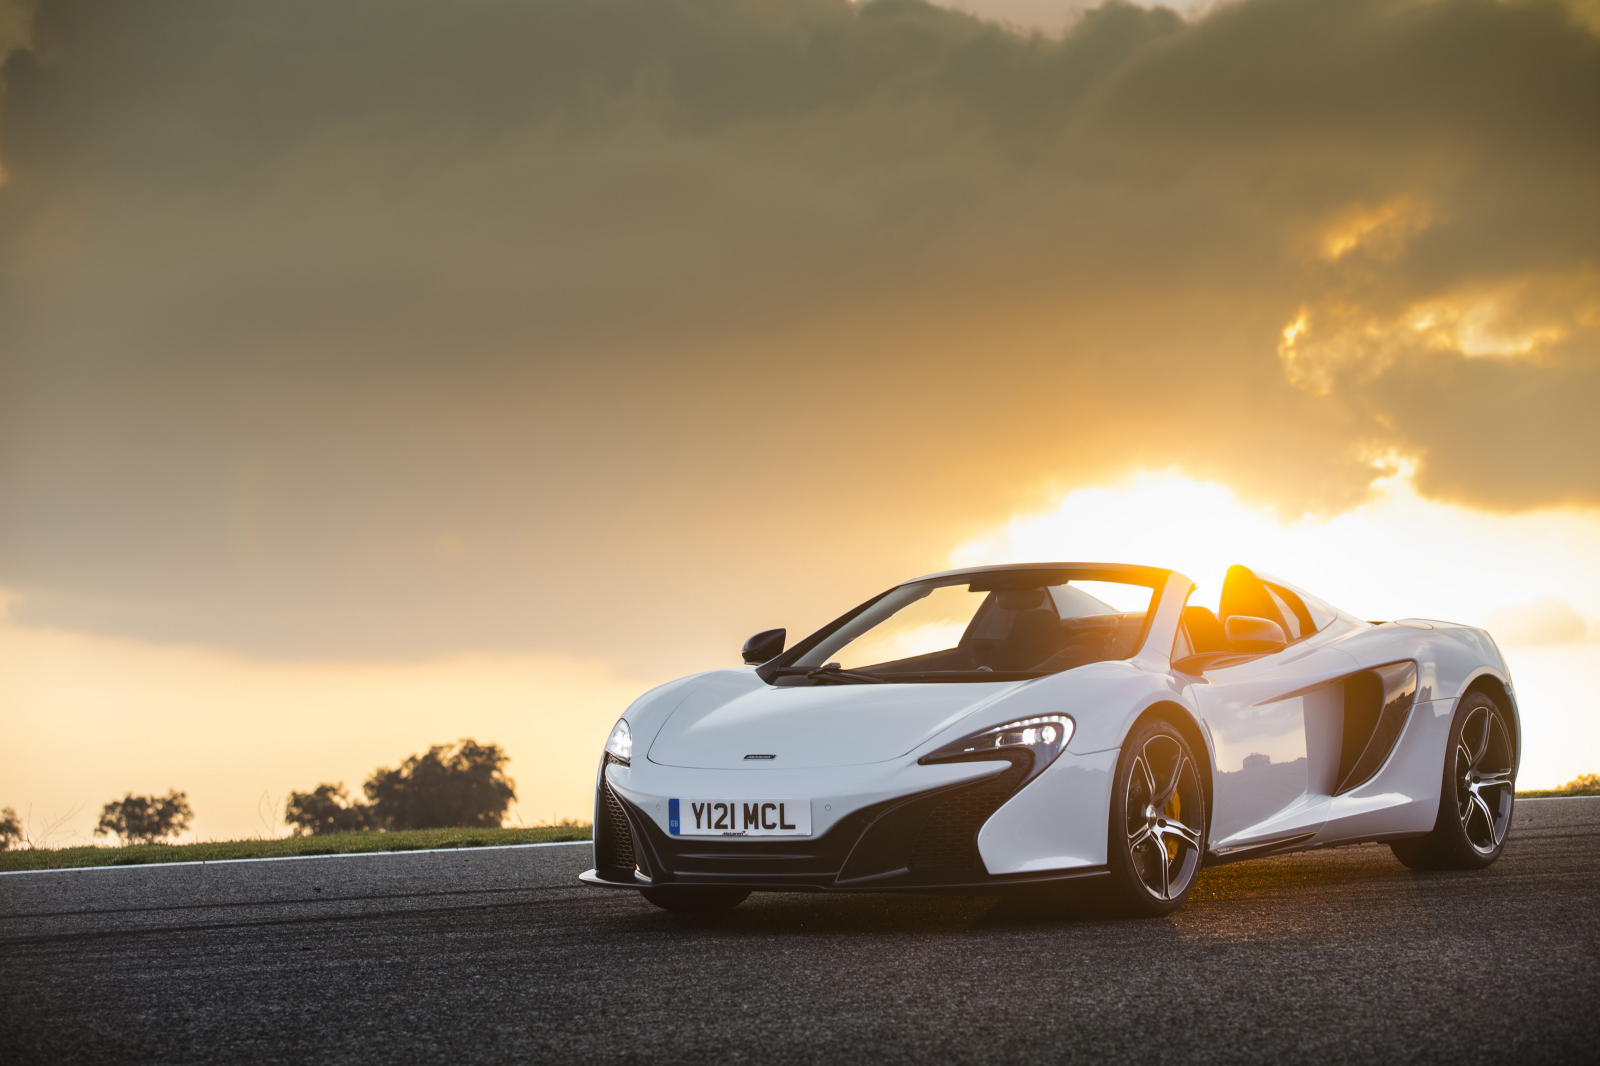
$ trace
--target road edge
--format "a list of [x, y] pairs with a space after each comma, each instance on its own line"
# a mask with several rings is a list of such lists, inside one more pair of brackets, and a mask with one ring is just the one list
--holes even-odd
[[593, 844], [590, 840], [576, 841], [552, 841], [505, 845], [487, 845], [464, 847], [369, 851], [311, 855], [251, 857], [245, 858], [152, 863], [134, 863], [50, 868], [30, 870], [0, 871], [0, 877], [45, 874], [138, 870], [143, 869], [252, 863], [405, 856], [515, 849], [542, 848]]

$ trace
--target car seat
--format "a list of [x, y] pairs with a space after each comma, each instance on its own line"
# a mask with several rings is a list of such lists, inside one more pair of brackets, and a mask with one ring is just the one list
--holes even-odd
[[1060, 621], [1055, 611], [1047, 608], [1020, 611], [1013, 620], [1010, 630], [991, 656], [989, 664], [994, 671], [1022, 671], [1035, 669], [1062, 647], [1063, 635]]
[[1187, 632], [1195, 653], [1217, 652], [1230, 650], [1222, 623], [1210, 610], [1201, 606], [1187, 606], [1183, 613], [1183, 623]]

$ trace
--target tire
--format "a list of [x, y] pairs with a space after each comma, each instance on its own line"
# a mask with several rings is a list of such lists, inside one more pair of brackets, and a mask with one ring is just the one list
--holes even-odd
[[670, 885], [640, 889], [640, 893], [647, 901], [665, 910], [681, 913], [709, 914], [726, 912], [738, 906], [751, 893], [748, 889], [678, 886]]
[[1495, 862], [1503, 850], [1514, 803], [1514, 779], [1517, 755], [1507, 717], [1495, 701], [1481, 692], [1469, 694], [1459, 702], [1451, 725], [1444, 764], [1439, 810], [1433, 830], [1426, 836], [1391, 842], [1390, 847], [1396, 858], [1412, 870], [1481, 869]]
[[1113, 782], [1107, 853], [1110, 876], [1104, 899], [1109, 912], [1127, 917], [1159, 917], [1175, 911], [1187, 899], [1197, 879], [1204, 852], [1206, 833], [1205, 798], [1199, 766], [1187, 741], [1173, 725], [1157, 718], [1137, 724], [1123, 745]]

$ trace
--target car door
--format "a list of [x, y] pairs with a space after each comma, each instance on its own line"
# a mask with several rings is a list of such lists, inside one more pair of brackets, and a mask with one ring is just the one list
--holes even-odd
[[1297, 599], [1292, 610], [1247, 569], [1234, 567], [1224, 587], [1221, 615], [1246, 614], [1278, 622], [1293, 640], [1282, 650], [1241, 660], [1226, 660], [1207, 668], [1190, 690], [1215, 754], [1211, 849], [1221, 855], [1271, 843], [1308, 838], [1327, 822], [1343, 719], [1342, 689], [1333, 683], [1358, 667], [1354, 658], [1325, 644], [1331, 637], [1313, 631]]
[[1327, 819], [1332, 788], [1326, 753], [1337, 750], [1342, 722], [1342, 689], [1329, 683], [1353, 672], [1355, 660], [1337, 649], [1311, 646], [1308, 642], [1231, 666], [1208, 670], [1191, 691], [1215, 753], [1214, 798], [1210, 838], [1212, 849], [1222, 855], [1246, 845], [1315, 834]]

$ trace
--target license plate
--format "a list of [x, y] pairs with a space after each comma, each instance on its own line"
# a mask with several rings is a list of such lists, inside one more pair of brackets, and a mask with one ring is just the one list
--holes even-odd
[[811, 805], [808, 799], [674, 799], [669, 799], [668, 821], [670, 834], [679, 835], [716, 836], [809, 836], [811, 832]]

